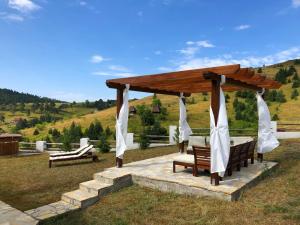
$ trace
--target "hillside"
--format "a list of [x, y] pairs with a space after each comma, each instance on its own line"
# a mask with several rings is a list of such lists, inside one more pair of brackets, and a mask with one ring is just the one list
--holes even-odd
[[[78, 124], [79, 124], [84, 128], [88, 127], [91, 122], [98, 120], [102, 123], [103, 127], [109, 126], [109, 127], [114, 130], [116, 109], [115, 107], [114, 107], [69, 119], [46, 125], [40, 132], [40, 135], [34, 138], [41, 138], [47, 134], [49, 128], [56, 128], [61, 130], [65, 127], [69, 127], [73, 121]], [[291, 100], [292, 83], [286, 83], [280, 88], [283, 92], [287, 101], [283, 103], [275, 102], [270, 103], [269, 107], [272, 115], [277, 114], [280, 122], [287, 123], [285, 122], [295, 123], [300, 121], [300, 98]], [[210, 103], [210, 97], [209, 95], [205, 97], [203, 94], [195, 94], [190, 97], [187, 100], [188, 120], [192, 128], [207, 127], [209, 126], [209, 115], [208, 111]], [[166, 107], [168, 112], [167, 121], [161, 121], [163, 126], [174, 125], [178, 124], [178, 98], [174, 96], [158, 95], [158, 97], [161, 101], [164, 107]], [[294, 61], [290, 61], [262, 68], [263, 72], [269, 76], [274, 78], [279, 69], [287, 66], [294, 65], [299, 75], [300, 73], [300, 64]], [[235, 120], [235, 115], [232, 103], [235, 97], [235, 93], [228, 93], [229, 97], [227, 105], [228, 109], [228, 116], [232, 122], [231, 127], [240, 128], [250, 126], [239, 121]], [[138, 132], [140, 122], [137, 116], [131, 116], [129, 120], [129, 132]], [[152, 95], [143, 99], [131, 101], [130, 105], [136, 105], [143, 104], [150, 105], [152, 101]], [[21, 132], [27, 136], [32, 136], [34, 128], [26, 129]], [[207, 98], [207, 101], [203, 101], [204, 98]]]
[[40, 102], [38, 103], [53, 102], [63, 102], [58, 100], [48, 98], [46, 97], [41, 97], [39, 96], [26, 93], [24, 93], [12, 90], [3, 88], [0, 88], [0, 105], [10, 104], [23, 103], [35, 103]]

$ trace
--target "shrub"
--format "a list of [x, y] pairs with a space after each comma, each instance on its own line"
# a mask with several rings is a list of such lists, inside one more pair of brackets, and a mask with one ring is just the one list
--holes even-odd
[[274, 114], [272, 118], [273, 121], [275, 121], [279, 120], [279, 118], [277, 114]]
[[38, 135], [39, 133], [39, 132], [36, 128], [33, 133], [33, 135]]
[[99, 147], [100, 152], [104, 153], [108, 153], [111, 149], [111, 147], [106, 136], [105, 135], [101, 135], [100, 139], [97, 145], [98, 149]]
[[138, 141], [140, 149], [145, 149], [149, 147], [150, 143], [150, 141], [148, 137], [147, 138], [147, 134], [144, 130], [140, 135], [138, 139]]
[[297, 89], [293, 89], [292, 93], [291, 94], [291, 99], [295, 99], [296, 100], [299, 95], [299, 93]]

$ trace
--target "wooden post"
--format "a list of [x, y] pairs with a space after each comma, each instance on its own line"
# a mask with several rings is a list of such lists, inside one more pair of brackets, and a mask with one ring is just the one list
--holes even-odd
[[[263, 153], [257, 153], [257, 158], [258, 162], [262, 163], [263, 161]], [[263, 94], [262, 97], [262, 99], [265, 99], [265, 94]]]
[[[184, 141], [181, 143], [179, 143], [179, 151], [180, 153], [184, 153]], [[185, 98], [182, 98], [182, 100], [185, 106], [186, 102]]]
[[[117, 98], [116, 96], [117, 100], [116, 102], [117, 110], [117, 117], [118, 119], [119, 115], [121, 108], [123, 104], [123, 90], [125, 89], [117, 89]], [[116, 166], [119, 168], [121, 168], [123, 164], [123, 159], [116, 157]]]
[[[212, 79], [212, 83], [211, 100], [211, 107], [214, 115], [215, 121], [215, 126], [217, 126], [219, 113], [220, 101], [220, 79]], [[218, 174], [219, 173], [212, 173], [211, 176], [211, 183], [215, 185], [219, 185], [219, 182], [220, 178]]]

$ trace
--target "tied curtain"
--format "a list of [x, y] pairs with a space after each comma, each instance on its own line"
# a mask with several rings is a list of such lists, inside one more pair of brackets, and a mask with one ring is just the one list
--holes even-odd
[[188, 123], [187, 122], [187, 118], [186, 107], [183, 101], [183, 93], [180, 93], [179, 104], [180, 111], [179, 120], [179, 143], [181, 143], [184, 141], [188, 140], [190, 135], [192, 134], [192, 131]]
[[116, 157], [123, 159], [123, 156], [126, 149], [126, 141], [128, 122], [128, 115], [129, 111], [128, 106], [128, 100], [129, 84], [126, 84], [126, 86], [124, 90], [123, 91], [123, 103], [119, 113], [119, 115], [116, 120]]
[[259, 122], [258, 133], [257, 152], [260, 153], [266, 153], [271, 151], [280, 145], [274, 133], [271, 128], [271, 119], [269, 110], [267, 105], [263, 99], [262, 96], [263, 93], [257, 93], [256, 95], [257, 99], [257, 103]]
[[[227, 166], [229, 158], [230, 150], [230, 140], [227, 115], [225, 99], [224, 94], [220, 87], [220, 100], [219, 113], [218, 118], [217, 125], [215, 125], [215, 120], [213, 112], [210, 106], [210, 137], [211, 159], [211, 173], [218, 173], [222, 177], [224, 176]], [[221, 84], [225, 83], [224, 82], [225, 76], [222, 76], [222, 80]]]

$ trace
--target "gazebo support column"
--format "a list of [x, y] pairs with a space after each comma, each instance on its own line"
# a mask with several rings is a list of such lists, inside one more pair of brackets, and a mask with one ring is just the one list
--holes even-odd
[[[219, 113], [220, 101], [220, 79], [212, 79], [212, 84], [211, 101], [211, 106], [214, 116], [215, 120], [215, 124], [217, 127]], [[212, 173], [211, 176], [211, 183], [215, 185], [219, 185], [220, 178], [218, 174], [219, 173]]]
[[[257, 153], [257, 158], [258, 162], [262, 163], [263, 161], [263, 153]], [[265, 101], [265, 94], [263, 94], [262, 97]]]
[[[117, 99], [116, 103], [117, 111], [117, 117], [118, 119], [119, 115], [123, 102], [123, 90], [125, 89], [117, 89], [117, 97], [116, 95]], [[119, 168], [121, 168], [123, 164], [123, 159], [116, 157], [116, 166]]]
[[[185, 147], [184, 141], [181, 143], [179, 143], [179, 151], [180, 153], [184, 153], [184, 145]], [[182, 98], [182, 100], [185, 106], [186, 102], [185, 98]]]

